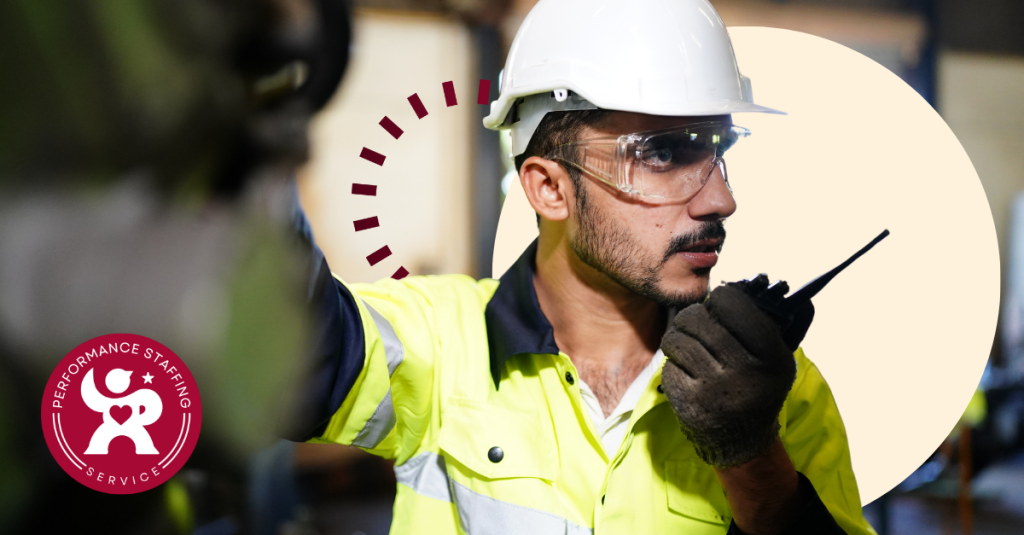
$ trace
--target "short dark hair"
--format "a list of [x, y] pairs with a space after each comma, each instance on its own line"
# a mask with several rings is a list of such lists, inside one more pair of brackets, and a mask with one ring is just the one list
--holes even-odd
[[[547, 113], [540, 122], [523, 153], [515, 157], [515, 164], [518, 173], [526, 159], [532, 156], [544, 157], [559, 146], [577, 141], [582, 130], [586, 127], [592, 127], [599, 124], [607, 118], [611, 110], [600, 109], [588, 110], [560, 111]], [[569, 175], [577, 196], [581, 195], [581, 173], [576, 167], [563, 165]], [[537, 220], [539, 225], [540, 217], [537, 213]]]

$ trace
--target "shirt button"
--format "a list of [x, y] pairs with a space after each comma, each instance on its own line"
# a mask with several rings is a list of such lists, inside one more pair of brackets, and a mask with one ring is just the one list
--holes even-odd
[[659, 384], [657, 387], [657, 391], [662, 394], [664, 394], [664, 388], [662, 384]]
[[567, 371], [565, 375], [565, 378], [569, 385], [574, 385], [575, 380], [574, 379], [573, 375], [569, 372]]
[[503, 458], [503, 450], [499, 447], [495, 446], [490, 449], [487, 454], [488, 458], [492, 463], [496, 463], [500, 462]]

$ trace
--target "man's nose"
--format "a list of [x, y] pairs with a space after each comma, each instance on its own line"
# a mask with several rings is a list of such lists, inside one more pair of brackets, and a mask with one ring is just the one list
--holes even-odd
[[735, 200], [725, 180], [724, 166], [716, 165], [707, 181], [700, 191], [689, 202], [687, 206], [689, 217], [695, 220], [714, 220], [726, 218], [733, 214], [737, 207]]

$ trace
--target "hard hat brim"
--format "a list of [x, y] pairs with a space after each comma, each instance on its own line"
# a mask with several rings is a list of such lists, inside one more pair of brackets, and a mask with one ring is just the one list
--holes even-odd
[[[786, 115], [784, 111], [740, 100], [733, 100], [702, 102], [681, 102], [679, 107], [675, 109], [645, 109], [641, 106], [629, 110], [625, 107], [606, 104], [587, 98], [592, 103], [601, 109], [665, 116], [707, 116], [724, 115], [736, 113], [765, 113]], [[518, 95], [514, 97], [502, 97], [492, 103], [491, 108], [491, 113], [483, 119], [483, 126], [492, 130], [499, 130], [511, 128], [512, 124], [506, 123], [506, 119], [516, 99], [520, 98], [525, 95]]]

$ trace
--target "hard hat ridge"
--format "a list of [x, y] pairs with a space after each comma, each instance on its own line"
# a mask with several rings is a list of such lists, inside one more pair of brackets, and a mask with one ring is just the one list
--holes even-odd
[[506, 121], [500, 127], [512, 129], [513, 140], [523, 140], [523, 145], [520, 150], [513, 149], [515, 155], [521, 154], [525, 150], [529, 140], [546, 113], [557, 111], [591, 110], [599, 108], [576, 93], [565, 89], [557, 89], [552, 91], [530, 95], [516, 101], [506, 116]]
[[[753, 103], [749, 79], [740, 74], [731, 42], [720, 17], [707, 0], [635, 0], [628, 2], [608, 0], [541, 0], [526, 17], [512, 44], [504, 70], [499, 98], [491, 104], [491, 113], [483, 122], [490, 129], [512, 129], [513, 155], [520, 155], [546, 112], [595, 108], [670, 116], [694, 116], [721, 115], [739, 112], [779, 112]], [[571, 95], [563, 101], [557, 95]]]

